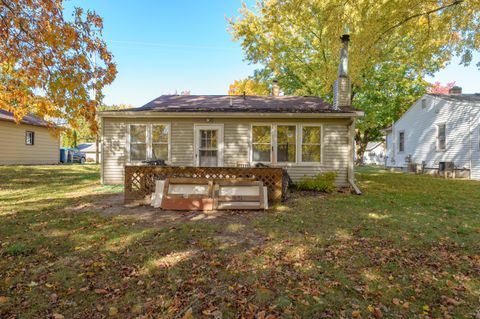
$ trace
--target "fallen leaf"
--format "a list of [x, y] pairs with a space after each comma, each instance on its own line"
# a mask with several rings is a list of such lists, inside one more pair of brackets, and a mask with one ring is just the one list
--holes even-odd
[[50, 296], [50, 300], [52, 303], [56, 303], [58, 300], [58, 295], [56, 293], [52, 293]]
[[98, 294], [108, 294], [108, 291], [105, 289], [95, 289], [94, 292]]
[[456, 300], [456, 299], [445, 296], [441, 296], [443, 303], [449, 305], [458, 306], [461, 302]]
[[132, 308], [132, 310], [131, 310], [133, 314], [140, 314], [142, 311], [143, 306], [142, 308], [142, 306], [137, 304], [138, 305], [134, 305]]
[[409, 307], [409, 302], [405, 302], [402, 307], [405, 309], [408, 309]]
[[118, 313], [118, 309], [115, 307], [110, 307], [109, 310], [109, 316], [116, 316]]
[[357, 310], [352, 311], [352, 314], [351, 314], [353, 318], [359, 318], [361, 315], [361, 311]]
[[378, 319], [383, 317], [383, 314], [379, 308], [375, 308], [373, 313], [374, 317]]
[[0, 296], [0, 305], [7, 304], [9, 302], [10, 298], [5, 296]]
[[55, 319], [64, 319], [64, 316], [61, 314], [55, 313], [51, 316]]
[[398, 298], [394, 298], [393, 297], [392, 302], [394, 305], [399, 305], [400, 304], [400, 300]]
[[185, 313], [183, 317], [183, 319], [191, 319], [195, 318], [193, 316], [193, 312], [192, 308], [189, 308]]
[[257, 313], [256, 318], [259, 319], [265, 319], [265, 311], [261, 311]]

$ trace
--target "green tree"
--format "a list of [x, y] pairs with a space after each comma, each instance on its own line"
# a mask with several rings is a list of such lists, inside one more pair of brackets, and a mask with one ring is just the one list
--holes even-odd
[[363, 86], [354, 92], [353, 103], [357, 108], [362, 109], [366, 114], [358, 120], [355, 134], [356, 146], [357, 146], [356, 153], [357, 165], [362, 162], [366, 146], [369, 141], [382, 141], [384, 134], [381, 129], [389, 126], [395, 121], [417, 100], [425, 93], [430, 86], [430, 84], [424, 80], [421, 74], [417, 73], [398, 63], [391, 62], [380, 65], [369, 74]]
[[[263, 77], [276, 77], [285, 94], [302, 95], [317, 95], [331, 101], [332, 95], [332, 85], [337, 75], [340, 45], [339, 37], [347, 31], [351, 36], [349, 59], [349, 73], [353, 86], [353, 106], [366, 111], [366, 116], [358, 124], [357, 143], [362, 149], [369, 140], [378, 138], [378, 132], [388, 121], [398, 119], [402, 111], [425, 91], [424, 76], [440, 69], [455, 55], [461, 56], [464, 66], [472, 62], [472, 51], [480, 49], [480, 0], [440, 0], [436, 1], [414, 0], [380, 1], [375, 0], [357, 1], [329, 0], [318, 1], [292, 0], [260, 0], [252, 10], [243, 4], [239, 16], [229, 19], [230, 27], [234, 40], [240, 41], [248, 61], [260, 64], [264, 67], [259, 74]], [[410, 103], [396, 106], [392, 103]]]

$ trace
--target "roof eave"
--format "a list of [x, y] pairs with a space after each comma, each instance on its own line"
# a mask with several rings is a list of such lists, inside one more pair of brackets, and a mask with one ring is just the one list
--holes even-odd
[[364, 115], [364, 111], [358, 111], [346, 112], [326, 112], [306, 113], [280, 112], [274, 113], [258, 112], [166, 112], [144, 111], [132, 111], [116, 112], [106, 111], [98, 113], [100, 117], [121, 118], [164, 118], [168, 117], [185, 118], [203, 118], [207, 117], [216, 118], [250, 118], [254, 117], [269, 118], [341, 118], [360, 117]]

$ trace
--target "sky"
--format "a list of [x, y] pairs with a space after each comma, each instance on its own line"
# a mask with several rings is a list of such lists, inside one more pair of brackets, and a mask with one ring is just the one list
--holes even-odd
[[[236, 79], [241, 79], [253, 74], [254, 70], [260, 66], [251, 65], [245, 60], [240, 44], [232, 41], [232, 37], [227, 30], [228, 25], [226, 17], [236, 16], [241, 5], [240, 0], [157, 0], [153, 1], [99, 0], [72, 0], [64, 3], [67, 15], [76, 6], [96, 11], [104, 20], [103, 36], [117, 64], [118, 74], [114, 82], [104, 90], [106, 104], [130, 104], [137, 108], [161, 95], [190, 90], [192, 94], [227, 94], [229, 85]], [[453, 61], [449, 66], [428, 80], [432, 82], [437, 80], [443, 83], [456, 81], [457, 85], [462, 86], [465, 93], [480, 92], [480, 71], [474, 66], [467, 68], [458, 65], [458, 61]], [[480, 55], [476, 55], [475, 60], [480, 61]], [[248, 0], [248, 4], [255, 2]]]

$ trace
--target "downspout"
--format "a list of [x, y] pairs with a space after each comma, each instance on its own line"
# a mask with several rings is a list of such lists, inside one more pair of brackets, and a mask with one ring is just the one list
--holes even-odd
[[472, 110], [473, 106], [470, 106], [469, 111], [469, 179], [473, 178], [472, 177], [472, 167], [473, 162], [472, 157], [473, 146], [472, 141], [472, 133], [473, 135], [472, 128]]
[[362, 193], [361, 191], [355, 183], [354, 162], [354, 156], [355, 148], [354, 150], [355, 130], [355, 125], [356, 119], [352, 118], [350, 123], [348, 127], [349, 139], [349, 156], [348, 167], [347, 176], [348, 182], [352, 187], [357, 195], [361, 195]]
[[[100, 140], [101, 150], [100, 157], [101, 165], [100, 169], [101, 177], [101, 183], [103, 186], [104, 182], [104, 126], [105, 128], [104, 121], [104, 117], [102, 116], [100, 117], [101, 127], [101, 135]], [[97, 153], [98, 151], [98, 145], [97, 147]]]

